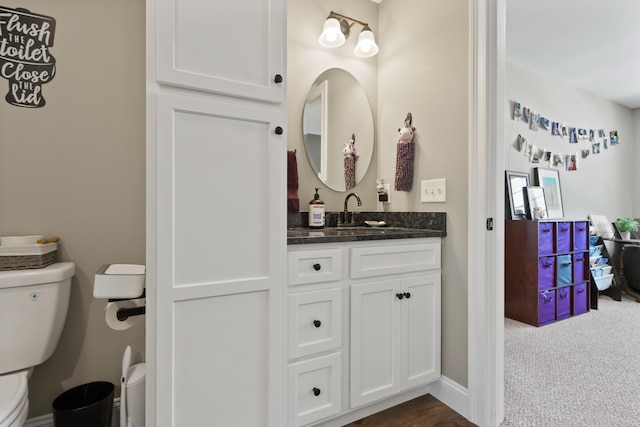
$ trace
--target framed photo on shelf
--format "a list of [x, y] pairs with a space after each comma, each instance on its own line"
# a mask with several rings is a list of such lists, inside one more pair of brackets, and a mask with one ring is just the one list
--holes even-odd
[[548, 214], [544, 188], [539, 186], [529, 186], [524, 188], [525, 199], [527, 207], [527, 218], [535, 220], [544, 219], [548, 218]]
[[522, 220], [527, 218], [526, 211], [526, 205], [524, 193], [524, 188], [529, 186], [529, 174], [527, 173], [511, 171], [506, 171], [506, 186], [507, 198], [506, 203], [509, 207], [509, 217], [513, 220]]
[[546, 201], [546, 205], [548, 212], [548, 218], [560, 218], [564, 217], [562, 196], [558, 169], [541, 168], [538, 167], [534, 168], [536, 186], [537, 185], [543, 188]]

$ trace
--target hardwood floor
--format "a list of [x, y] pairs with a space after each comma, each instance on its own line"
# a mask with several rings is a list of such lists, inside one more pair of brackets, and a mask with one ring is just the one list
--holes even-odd
[[425, 395], [384, 411], [354, 422], [344, 427], [371, 427], [375, 426], [384, 427], [471, 427], [475, 425], [432, 396], [430, 395]]

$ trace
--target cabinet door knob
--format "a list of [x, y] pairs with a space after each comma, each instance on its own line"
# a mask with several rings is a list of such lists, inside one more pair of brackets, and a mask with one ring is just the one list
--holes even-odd
[[276, 83], [280, 83], [284, 80], [283, 79], [282, 75], [278, 74], [277, 73], [274, 77], [274, 82]]
[[404, 295], [408, 300], [411, 296], [412, 295], [408, 292], [407, 291]]
[[317, 263], [313, 265], [313, 267], [315, 271], [319, 271], [321, 269], [321, 265], [318, 263]]
[[275, 133], [278, 135], [282, 135], [283, 133], [283, 128], [279, 126], [278, 125], [275, 129]]
[[315, 387], [314, 386], [313, 391], [314, 396], [319, 396], [321, 394], [321, 390], [319, 388]]
[[398, 293], [397, 292], [396, 297], [401, 300], [404, 298], [404, 294], [400, 293]]
[[319, 320], [314, 320], [313, 323], [316, 328], [319, 328], [321, 325], [321, 321]]

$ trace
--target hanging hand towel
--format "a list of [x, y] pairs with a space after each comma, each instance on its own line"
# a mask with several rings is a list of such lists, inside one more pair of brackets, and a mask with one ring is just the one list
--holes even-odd
[[411, 190], [413, 177], [413, 171], [415, 144], [413, 140], [414, 136], [415, 128], [411, 126], [412, 120], [412, 116], [409, 112], [404, 123], [404, 127], [398, 130], [400, 135], [397, 145], [396, 159], [395, 190], [407, 192]]
[[355, 185], [355, 160], [352, 156], [344, 157], [344, 163], [345, 185], [345, 189], [348, 190], [352, 189]]
[[352, 135], [350, 142], [344, 144], [345, 146], [343, 150], [344, 160], [344, 164], [345, 186], [346, 190], [352, 189], [356, 184], [355, 171], [355, 167], [356, 161], [358, 154], [357, 150], [355, 146], [355, 134]]
[[292, 151], [287, 151], [287, 207], [288, 213], [299, 213], [298, 181], [298, 172], [297, 167], [296, 150]]

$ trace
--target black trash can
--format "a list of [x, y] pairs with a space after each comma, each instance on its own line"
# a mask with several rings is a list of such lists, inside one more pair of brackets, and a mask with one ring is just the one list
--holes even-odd
[[115, 387], [112, 383], [100, 381], [85, 384], [77, 386], [60, 394], [52, 403], [54, 423], [54, 427], [111, 427], [114, 391]]

